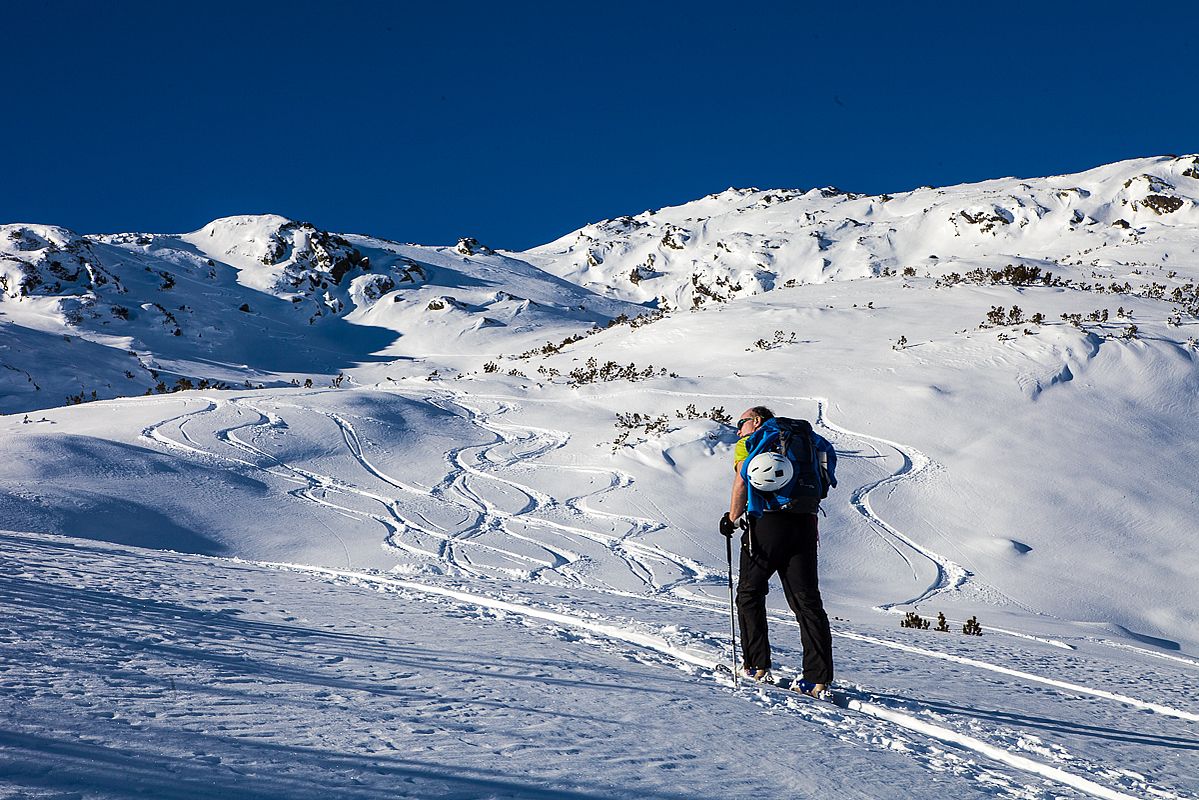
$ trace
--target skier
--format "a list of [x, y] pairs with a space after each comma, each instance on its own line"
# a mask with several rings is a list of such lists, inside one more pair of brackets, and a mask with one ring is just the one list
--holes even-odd
[[[740, 569], [736, 597], [742, 643], [743, 671], [753, 679], [770, 681], [771, 655], [767, 629], [766, 599], [769, 579], [778, 572], [786, 599], [799, 624], [803, 651], [803, 679], [797, 688], [807, 694], [823, 698], [833, 678], [831, 631], [818, 586], [817, 557], [818, 530], [816, 508], [766, 510], [758, 503], [749, 503], [749, 491], [759, 491], [747, 486], [743, 470], [753, 434], [775, 416], [769, 408], [757, 406], [742, 413], [737, 424], [739, 439], [734, 452], [735, 469], [729, 511], [720, 519], [720, 533], [731, 538], [742, 515], [746, 514], [748, 521], [741, 536]], [[812, 433], [813, 446], [830, 454], [833, 449], [826, 440]]]

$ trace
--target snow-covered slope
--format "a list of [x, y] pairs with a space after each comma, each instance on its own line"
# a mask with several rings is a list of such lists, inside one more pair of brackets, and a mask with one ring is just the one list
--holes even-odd
[[[7, 611], [0, 632], [0, 677], [5, 723], [0, 732], [0, 795], [20, 797], [474, 798], [568, 799], [730, 797], [960, 798], [1187, 797], [1195, 793], [1193, 732], [1199, 709], [1188, 689], [1198, 665], [1113, 646], [1110, 639], [1057, 643], [994, 634], [972, 640], [929, 632], [904, 636], [890, 628], [840, 621], [837, 641], [846, 685], [863, 682], [875, 690], [854, 690], [854, 707], [842, 709], [764, 687], [733, 690], [719, 673], [721, 608], [533, 585], [445, 586], [403, 577], [255, 564], [28, 534], [0, 532], [0, 600]], [[780, 658], [796, 664], [795, 632], [776, 618]], [[1141, 686], [1123, 683], [1126, 673], [1141, 676]]]
[[862, 278], [906, 269], [943, 274], [959, 262], [1002, 260], [1033, 263], [1056, 273], [1096, 271], [1098, 280], [1108, 276], [1113, 264], [1186, 266], [1199, 240], [1199, 156], [1141, 159], [1113, 164], [1078, 174], [1031, 180], [1003, 179], [939, 189], [928, 187], [894, 195], [864, 196], [833, 189], [793, 190], [732, 189], [683, 205], [592, 224], [524, 254], [529, 260], [575, 282], [624, 299], [683, 309], [790, 285]]
[[[1098, 798], [1199, 796], [1199, 707], [1190, 688], [1199, 669], [1199, 564], [1193, 556], [1199, 379], [1195, 157], [1135, 160], [1068, 177], [921, 190], [884, 200], [827, 193], [725, 193], [679, 208], [589, 228], [604, 260], [584, 269], [567, 239], [525, 254], [498, 254], [466, 239], [456, 248], [427, 248], [322, 232], [275, 217], [230, 218], [183, 237], [81, 236], [43, 226], [9, 226], [3, 235], [8, 293], [0, 307], [0, 383], [9, 415], [0, 417], [0, 605], [0, 679], [9, 731], [0, 733], [0, 796], [130, 797], [207, 784], [247, 796], [635, 797], [762, 796]], [[831, 615], [844, 707], [817, 705], [766, 687], [732, 687], [717, 665], [731, 660], [725, 545], [714, 528], [727, 503], [735, 415], [756, 402], [811, 421], [839, 450], [839, 483], [821, 517], [821, 586]], [[124, 358], [238, 384], [56, 407], [27, 385], [113, 373]], [[771, 594], [772, 640], [783, 675], [800, 665], [799, 639], [777, 591]], [[174, 336], [153, 303], [127, 303], [129, 320], [100, 312], [123, 297], [166, 295], [186, 305]], [[908, 611], [949, 619], [950, 633], [899, 628]], [[325, 365], [313, 387], [289, 386], [293, 362]], [[659, 275], [624, 281], [651, 248]], [[959, 633], [971, 615], [983, 624], [982, 638]], [[666, 297], [671, 314], [631, 304]], [[102, 765], [135, 771], [118, 784]], [[740, 732], [755, 732], [748, 760]]]
[[281, 385], [291, 381], [324, 383], [359, 363], [401, 357], [420, 360], [424, 374], [479, 367], [479, 361], [457, 357], [518, 352], [641, 311], [635, 304], [684, 310], [791, 286], [891, 275], [927, 275], [952, 283], [977, 270], [1023, 269], [1097, 289], [1120, 287], [1165, 298], [1191, 313], [1199, 310], [1193, 260], [1199, 241], [1199, 157], [1136, 159], [1073, 175], [1023, 181], [1014, 179], [880, 196], [860, 196], [834, 190], [729, 190], [682, 206], [601, 222], [524, 253], [499, 254], [467, 238], [453, 248], [428, 248], [330, 232], [274, 215], [229, 217], [185, 235], [127, 234], [84, 236], [48, 225], [0, 225], [1, 411], [25, 411], [66, 402], [170, 390], [183, 383]]
[[600, 297], [521, 262], [485, 249], [405, 246], [366, 237], [343, 237], [275, 215], [227, 217], [183, 236], [136, 234], [84, 236], [51, 225], [0, 225], [0, 411], [10, 413], [98, 399], [169, 391], [188, 386], [324, 384], [360, 363], [401, 358], [418, 359], [425, 374], [447, 366], [434, 355], [488, 350], [498, 328], [510, 346], [524, 350], [551, 337], [602, 324], [636, 307]]

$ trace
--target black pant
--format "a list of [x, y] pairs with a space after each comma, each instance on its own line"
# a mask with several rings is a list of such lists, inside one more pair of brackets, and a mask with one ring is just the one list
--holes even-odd
[[772, 666], [767, 628], [766, 600], [769, 579], [777, 572], [780, 576], [786, 599], [800, 625], [804, 679], [814, 683], [830, 683], [833, 677], [832, 648], [830, 625], [819, 590], [817, 566], [817, 519], [815, 515], [772, 512], [750, 521], [750, 530], [742, 536], [737, 597], [744, 663], [747, 668], [768, 669]]

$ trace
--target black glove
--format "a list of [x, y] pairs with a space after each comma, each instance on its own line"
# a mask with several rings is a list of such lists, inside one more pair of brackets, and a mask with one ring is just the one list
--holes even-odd
[[719, 524], [719, 530], [722, 535], [728, 538], [732, 537], [735, 531], [735, 526], [728, 513], [726, 512], [721, 518]]

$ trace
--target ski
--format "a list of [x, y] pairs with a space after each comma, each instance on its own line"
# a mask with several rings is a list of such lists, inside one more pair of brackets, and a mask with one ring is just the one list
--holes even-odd
[[842, 708], [848, 708], [850, 698], [845, 692], [829, 686], [819, 695], [810, 692], [801, 687], [802, 681], [788, 677], [782, 677], [774, 679], [774, 685], [810, 699], [827, 702]]
[[[829, 687], [819, 696], [807, 692], [800, 688], [802, 682], [798, 677], [770, 675], [769, 679], [757, 679], [747, 674], [739, 673], [737, 677], [747, 685], [751, 685], [782, 690], [816, 701], [827, 702], [844, 709], [851, 710], [849, 704], [853, 698], [846, 690], [833, 687]], [[727, 664], [716, 664], [715, 671], [719, 674], [731, 677], [733, 672]]]

